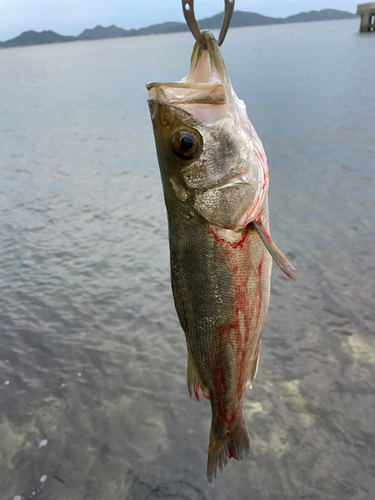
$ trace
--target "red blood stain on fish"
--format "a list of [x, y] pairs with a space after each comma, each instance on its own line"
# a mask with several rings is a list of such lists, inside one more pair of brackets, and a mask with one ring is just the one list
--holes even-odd
[[[238, 413], [241, 409], [246, 384], [249, 377], [252, 364], [259, 352], [260, 343], [256, 338], [257, 345], [254, 350], [251, 337], [254, 333], [254, 329], [258, 329], [258, 321], [261, 314], [262, 304], [262, 295], [261, 286], [263, 267], [264, 252], [259, 263], [254, 268], [250, 232], [254, 233], [255, 229], [249, 226], [238, 232], [238, 238], [233, 242], [233, 232], [230, 240], [225, 239], [225, 232], [221, 232], [220, 236], [209, 226], [207, 227], [221, 255], [222, 260], [230, 271], [232, 276], [233, 312], [229, 321], [217, 333], [219, 343], [217, 352], [221, 353], [218, 359], [218, 365], [214, 370], [215, 399], [219, 418], [226, 427], [229, 434]], [[255, 288], [258, 295], [254, 301], [254, 290], [249, 291], [249, 282], [254, 276], [258, 279], [252, 281], [257, 284]], [[231, 350], [234, 354], [234, 359], [230, 359]], [[231, 456], [235, 459], [234, 452], [230, 451]]]
[[[236, 419], [236, 412], [234, 407], [231, 408], [229, 414], [228, 412], [226, 402], [227, 386], [227, 382], [224, 373], [223, 368], [220, 366], [214, 369], [214, 380], [216, 391], [216, 399], [218, 415], [221, 421], [221, 423], [226, 425], [227, 429], [227, 434], [229, 438], [231, 435], [231, 430], [234, 423]], [[231, 448], [228, 453], [230, 454], [229, 458], [234, 458], [238, 459], [235, 455], [233, 450]]]
[[263, 162], [263, 156], [259, 150], [255, 149], [254, 152], [255, 156], [262, 162]]
[[200, 400], [200, 391], [201, 391], [204, 398], [208, 400], [210, 399], [210, 395], [207, 393], [205, 388], [198, 384], [194, 383], [189, 389], [189, 395], [191, 399], [193, 395], [193, 392], [197, 402], [201, 401]]
[[248, 235], [248, 230], [246, 231], [245, 229], [245, 233], [242, 237], [238, 242], [231, 242], [227, 240], [221, 238], [212, 230], [211, 229], [211, 234], [214, 238], [216, 242], [222, 244], [226, 244], [232, 247], [233, 249], [242, 248]]

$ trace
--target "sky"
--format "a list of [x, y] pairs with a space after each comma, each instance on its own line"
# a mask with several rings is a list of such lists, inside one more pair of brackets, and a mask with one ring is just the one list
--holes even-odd
[[[99, 24], [103, 26], [108, 26], [113, 24], [126, 29], [143, 27], [152, 24], [168, 21], [184, 21], [180, 0], [0, 0], [0, 42], [17, 36], [24, 31], [30, 30], [41, 31], [50, 29], [62, 35], [77, 35], [87, 28], [92, 28]], [[348, 0], [236, 0], [235, 9], [253, 12], [274, 17], [284, 17], [304, 11], [317, 10], [328, 8], [343, 10], [356, 13], [357, 1]], [[197, 19], [211, 16], [223, 10], [225, 0], [195, 0], [195, 11]]]

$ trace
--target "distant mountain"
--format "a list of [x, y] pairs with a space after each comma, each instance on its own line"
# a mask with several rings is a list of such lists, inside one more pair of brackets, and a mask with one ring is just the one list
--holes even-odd
[[50, 30], [46, 31], [38, 32], [31, 30], [23, 33], [17, 37], [12, 39], [5, 42], [0, 42], [0, 48], [4, 48], [13, 47], [33, 45], [44, 44], [57, 43], [64, 42], [75, 41], [77, 37], [71, 36], [63, 36], [56, 33]]
[[[243, 27], [265, 25], [276, 24], [280, 24], [286, 20], [281, 18], [274, 18], [265, 16], [255, 13], [240, 11], [234, 11], [233, 16], [231, 22], [231, 28], [236, 27]], [[206, 18], [198, 21], [198, 25], [200, 29], [207, 29], [211, 30], [216, 29], [220, 29], [221, 27], [224, 13], [222, 12], [210, 18]]]
[[103, 27], [99, 25], [92, 29], [86, 29], [79, 35], [74, 39], [79, 40], [90, 40], [105, 39], [123, 37], [128, 32], [125, 29], [119, 28], [114, 25], [107, 27]]
[[[338, 20], [356, 18], [358, 15], [344, 11], [332, 9], [324, 9], [320, 11], [303, 12], [299, 14], [290, 16], [286, 18], [275, 18], [265, 16], [255, 13], [240, 11], [234, 11], [231, 23], [231, 28], [253, 26], [277, 24], [284, 24], [300, 22], [306, 22], [330, 20]], [[210, 18], [205, 18], [197, 22], [200, 29], [220, 29], [224, 13], [222, 12]]]
[[[131, 30], [135, 36], [140, 36], [150, 34], [156, 34], [175, 33], [179, 32], [190, 31], [186, 23], [176, 22], [164, 22], [166, 23], [157, 24], [149, 26], [150, 27], [141, 28], [137, 30]], [[132, 34], [128, 36], [133, 36]]]
[[[89, 40], [93, 40], [147, 35], [152, 34], [174, 33], [187, 31], [189, 29], [185, 23], [175, 22], [167, 22], [138, 29], [125, 30], [114, 25], [107, 27], [97, 26], [92, 29], [87, 29], [77, 36], [63, 36], [51, 31], [36, 32], [31, 30], [23, 33], [17, 37], [4, 42], [0, 42], [0, 48], [7, 48], [23, 46]], [[344, 11], [329, 9], [324, 9], [320, 11], [315, 11], [305, 12], [285, 18], [273, 18], [254, 13], [241, 11], [234, 11], [231, 23], [231, 28], [241, 27], [302, 22], [349, 19], [357, 17], [357, 15]], [[198, 21], [199, 29], [220, 29], [223, 17], [223, 12], [208, 18]]]
[[301, 12], [303, 13], [290, 16], [284, 20], [284, 23], [302, 22], [321, 21], [330, 20], [349, 19], [356, 18], [358, 15], [344, 11], [332, 9], [324, 9], [320, 11]]

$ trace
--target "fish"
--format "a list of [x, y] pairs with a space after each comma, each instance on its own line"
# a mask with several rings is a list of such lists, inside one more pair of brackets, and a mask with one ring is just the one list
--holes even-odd
[[151, 116], [168, 220], [172, 293], [179, 321], [186, 337], [187, 351], [187, 382], [189, 393], [199, 401], [200, 395], [210, 401], [212, 416], [208, 450], [207, 475], [209, 483], [231, 458], [239, 459], [248, 454], [250, 445], [242, 408], [246, 385], [252, 385], [257, 373], [262, 335], [269, 303], [272, 258], [289, 278], [295, 279], [290, 269], [294, 269], [288, 260], [273, 242], [270, 235], [268, 203], [269, 174], [267, 158], [262, 144], [248, 117], [244, 102], [237, 97], [232, 87], [217, 41], [209, 31], [203, 31], [201, 44], [195, 43], [188, 75], [179, 82], [165, 83], [152, 82], [146, 85], [149, 93], [148, 102]]

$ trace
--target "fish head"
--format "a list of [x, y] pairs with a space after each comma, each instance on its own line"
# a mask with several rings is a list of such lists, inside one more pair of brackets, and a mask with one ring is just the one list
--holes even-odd
[[202, 32], [206, 49], [202, 49], [197, 43], [194, 47], [189, 75], [180, 82], [172, 83], [151, 83], [147, 85], [149, 92], [149, 105], [154, 131], [156, 146], [167, 205], [173, 202], [173, 198], [185, 204], [210, 223], [229, 228], [236, 229], [244, 227], [258, 216], [263, 207], [268, 187], [268, 174], [267, 163], [263, 147], [251, 124], [248, 120], [244, 103], [238, 99], [233, 90], [221, 55], [216, 40], [210, 32]]

